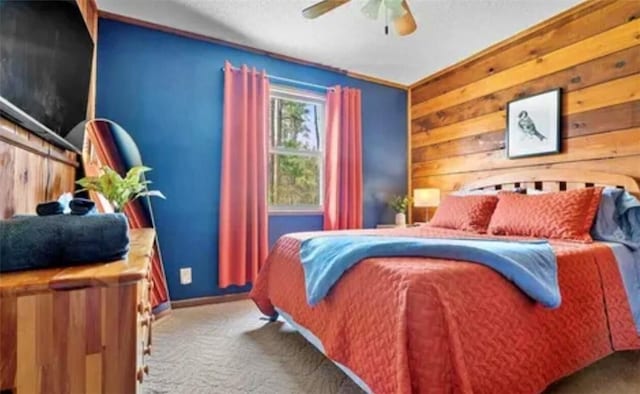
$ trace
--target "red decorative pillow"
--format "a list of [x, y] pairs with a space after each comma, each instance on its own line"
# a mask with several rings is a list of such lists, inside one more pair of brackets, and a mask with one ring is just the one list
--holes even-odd
[[594, 188], [590, 188], [594, 190], [591, 200], [587, 208], [585, 217], [585, 221], [583, 229], [585, 233], [589, 234], [589, 240], [592, 241], [590, 236], [591, 228], [592, 227], [598, 211], [599, 209], [603, 188], [604, 187], [596, 187]]
[[575, 190], [534, 195], [527, 195], [505, 192], [498, 195], [499, 200], [490, 222], [488, 232], [497, 235], [505, 235], [524, 236], [592, 242], [590, 231], [599, 204], [602, 188], [585, 188]]
[[434, 216], [429, 223], [431, 226], [475, 232], [480, 233], [486, 233], [493, 212], [498, 201], [498, 197], [491, 195], [476, 195], [462, 196], [448, 195], [443, 199]]

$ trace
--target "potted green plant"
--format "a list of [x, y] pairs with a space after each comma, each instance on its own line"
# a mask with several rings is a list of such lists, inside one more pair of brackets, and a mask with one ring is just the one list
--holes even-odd
[[152, 169], [144, 166], [137, 166], [133, 167], [129, 170], [124, 178], [108, 166], [102, 166], [100, 176], [90, 177], [86, 177], [75, 182], [83, 188], [79, 191], [93, 191], [101, 194], [110, 202], [115, 212], [121, 212], [127, 203], [140, 197], [149, 196], [159, 197], [165, 199], [165, 197], [160, 191], [147, 189], [147, 185], [152, 182], [143, 180], [142, 174]]
[[411, 203], [411, 197], [407, 196], [395, 196], [390, 200], [388, 204], [394, 211], [396, 213], [395, 218], [395, 224], [400, 226], [402, 225], [406, 225], [406, 213]]

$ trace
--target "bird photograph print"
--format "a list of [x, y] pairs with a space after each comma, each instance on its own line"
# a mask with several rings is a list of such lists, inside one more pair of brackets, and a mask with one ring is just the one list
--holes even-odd
[[560, 153], [560, 113], [560, 88], [542, 93], [510, 102], [507, 106], [507, 126], [506, 135], [507, 157], [512, 158], [527, 157], [532, 156], [556, 153]]

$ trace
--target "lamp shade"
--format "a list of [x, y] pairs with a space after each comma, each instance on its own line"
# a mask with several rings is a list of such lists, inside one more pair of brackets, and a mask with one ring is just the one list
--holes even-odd
[[440, 190], [433, 188], [422, 188], [418, 189], [414, 189], [413, 194], [413, 201], [415, 207], [435, 207], [439, 205], [440, 199]]

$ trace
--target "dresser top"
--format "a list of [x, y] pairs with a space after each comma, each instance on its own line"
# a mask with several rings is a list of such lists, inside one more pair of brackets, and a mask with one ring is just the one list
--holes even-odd
[[99, 263], [66, 267], [26, 271], [0, 274], [0, 297], [16, 296], [60, 290], [69, 290], [94, 287], [103, 287], [135, 282], [144, 278], [148, 275], [150, 268], [150, 259], [152, 255], [155, 233], [154, 229], [138, 229], [130, 231], [130, 250], [127, 259], [106, 263]]

